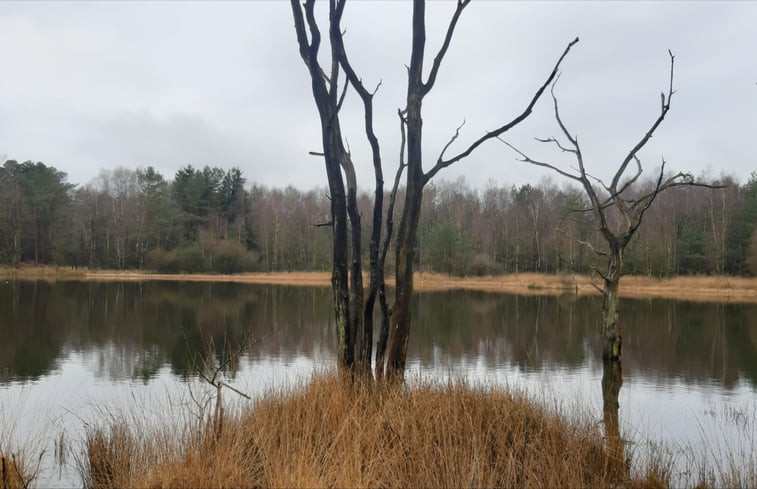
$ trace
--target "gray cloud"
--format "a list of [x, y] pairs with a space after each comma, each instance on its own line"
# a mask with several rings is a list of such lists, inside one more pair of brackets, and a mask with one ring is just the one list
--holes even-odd
[[[0, 153], [14, 158], [41, 160], [68, 172], [72, 181], [83, 184], [104, 168], [153, 164], [169, 177], [183, 164], [240, 165], [249, 180], [269, 185], [310, 188], [325, 183], [321, 162], [306, 153], [319, 148], [320, 132], [305, 69], [298, 56], [287, 2], [171, 3], [0, 4], [0, 112]], [[752, 61], [757, 34], [753, 27], [757, 3], [548, 3], [474, 2], [465, 12], [437, 84], [425, 107], [425, 149], [429, 165], [462, 119], [467, 121], [457, 149], [520, 112], [568, 41], [577, 35], [583, 39], [564, 64], [558, 91], [565, 120], [580, 137], [589, 163], [597, 174], [606, 174], [648, 127], [659, 110], [659, 94], [667, 85], [668, 47], [677, 55], [676, 92], [668, 119], [642, 155], [651, 171], [664, 155], [672, 169], [731, 173], [744, 180], [757, 166], [750, 147], [757, 110], [757, 69]], [[377, 125], [387, 166], [394, 166], [398, 149], [396, 109], [404, 104], [405, 68], [409, 54], [409, 4], [402, 2], [352, 2], [345, 15], [347, 49], [367, 85], [383, 82], [377, 98]], [[545, 172], [516, 163], [512, 153], [499, 143], [491, 143], [465, 162], [442, 173], [445, 178], [464, 177], [477, 187], [491, 180], [515, 184], [538, 180]], [[532, 117], [507, 139], [543, 158], [560, 157], [531, 138], [558, 134], [545, 97]], [[358, 99], [351, 95], [344, 113], [345, 134], [359, 162], [363, 186], [371, 183]], [[428, 5], [428, 60], [439, 46], [453, 3], [439, 2]]]

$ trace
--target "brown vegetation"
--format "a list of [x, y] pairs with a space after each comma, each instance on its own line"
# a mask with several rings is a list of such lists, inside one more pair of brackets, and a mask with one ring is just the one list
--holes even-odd
[[[330, 272], [295, 272], [251, 273], [227, 275], [209, 274], [162, 274], [143, 271], [133, 271], [72, 269], [52, 266], [30, 266], [17, 269], [0, 267], [0, 279], [43, 280], [141, 281], [148, 280], [247, 283], [304, 286], [330, 286]], [[624, 276], [619, 292], [622, 297], [639, 298], [664, 298], [706, 302], [757, 303], [757, 278], [722, 276], [684, 276], [665, 278], [642, 276]], [[460, 277], [431, 273], [417, 273], [415, 277], [415, 289], [421, 291], [463, 289], [526, 295], [558, 295], [562, 294], [599, 295], [589, 276], [573, 274], [549, 274], [527, 273], [477, 277]], [[393, 285], [393, 278], [388, 278], [386, 283]]]
[[33, 454], [37, 452], [32, 436], [27, 439], [19, 445], [16, 429], [18, 423], [17, 412], [5, 405], [2, 395], [0, 398], [0, 489], [25, 489], [31, 487], [38, 475], [42, 453], [37, 458]]
[[667, 487], [666, 470], [657, 465], [631, 478], [624, 469], [626, 461], [612, 460], [605, 450], [599, 425], [554, 414], [517, 395], [458, 384], [396, 388], [381, 385], [364, 388], [347, 385], [335, 376], [319, 377], [295, 391], [277, 391], [256, 402], [252, 409], [225, 421], [220, 435], [212, 423], [187, 428], [179, 434], [169, 429], [159, 432], [147, 432], [122, 420], [88, 434], [86, 455], [82, 469], [87, 484], [95, 488], [128, 487], [541, 487], [610, 487], [619, 483], [631, 487]]
[[29, 487], [35, 478], [35, 474], [31, 474], [27, 467], [25, 466], [23, 457], [15, 454], [8, 456], [0, 452], [0, 487], [3, 489], [17, 489]]
[[[757, 278], [721, 276], [685, 276], [666, 278], [657, 278], [645, 276], [624, 276], [620, 289], [620, 297], [641, 298], [664, 298], [706, 302], [720, 302], [753, 303], [757, 302]], [[595, 287], [591, 278], [583, 275], [565, 274], [549, 275], [545, 274], [527, 273], [485, 277], [466, 277], [462, 278], [436, 274], [419, 274], [417, 278], [418, 290], [466, 289], [517, 294], [546, 295], [572, 293], [580, 295], [596, 295], [601, 293]]]

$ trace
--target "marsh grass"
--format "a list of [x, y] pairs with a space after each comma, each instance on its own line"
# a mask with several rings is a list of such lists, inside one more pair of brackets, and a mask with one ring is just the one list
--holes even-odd
[[690, 448], [681, 449], [681, 453], [687, 454], [687, 463], [692, 468], [690, 472], [695, 475], [698, 487], [756, 488], [757, 482], [757, 403], [753, 402], [742, 406], [726, 405], [709, 413], [717, 422], [716, 426], [731, 425], [736, 428], [742, 439], [740, 444], [723, 434], [722, 430], [716, 429], [708, 430], [700, 423], [699, 428], [700, 436], [705, 448], [705, 457], [695, 457], [690, 454], [696, 452]]
[[318, 375], [309, 382], [292, 388], [270, 391], [246, 410], [227, 415], [220, 434], [209, 420], [198, 427], [197, 423], [186, 423], [183, 429], [153, 427], [146, 430], [132, 419], [115, 416], [104, 425], [89, 431], [79, 465], [86, 486], [94, 488], [133, 487], [206, 487], [546, 487], [668, 487], [670, 468], [661, 459], [652, 462], [632, 477], [627, 470], [629, 460], [615, 460], [606, 450], [600, 425], [586, 417], [560, 415], [519, 395], [458, 382], [442, 384], [427, 383], [406, 387], [380, 385], [358, 386], [342, 381], [334, 375]]
[[38, 476], [43, 452], [39, 453], [37, 457], [27, 449], [15, 447], [11, 447], [6, 443], [0, 443], [0, 489], [24, 489], [33, 487]]
[[[16, 489], [33, 487], [39, 476], [42, 459], [44, 455], [44, 450], [39, 449], [36, 435], [32, 433], [24, 433], [23, 437], [17, 436], [17, 427], [21, 425], [17, 410], [9, 409], [0, 397], [0, 489]], [[24, 399], [20, 399], [18, 404], [23, 404]]]

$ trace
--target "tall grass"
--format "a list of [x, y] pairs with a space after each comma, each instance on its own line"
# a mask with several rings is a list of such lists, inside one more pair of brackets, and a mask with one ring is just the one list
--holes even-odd
[[212, 422], [185, 424], [184, 429], [144, 429], [130, 421], [116, 416], [106, 425], [89, 432], [80, 467], [86, 485], [93, 488], [133, 487], [212, 488], [231, 487], [578, 487], [663, 487], [669, 485], [669, 467], [652, 464], [635, 476], [628, 475], [628, 460], [617, 460], [606, 450], [600, 427], [591, 420], [557, 415], [518, 395], [457, 383], [396, 387], [382, 385], [356, 386], [329, 375], [314, 377], [310, 382], [291, 389], [273, 390], [247, 410], [226, 417], [221, 432]]
[[34, 438], [31, 433], [25, 433], [25, 439], [21, 444], [16, 434], [16, 429], [19, 425], [18, 412], [7, 408], [0, 397], [0, 489], [15, 489], [28, 488], [33, 486], [39, 474], [40, 466], [44, 451], [39, 450]]

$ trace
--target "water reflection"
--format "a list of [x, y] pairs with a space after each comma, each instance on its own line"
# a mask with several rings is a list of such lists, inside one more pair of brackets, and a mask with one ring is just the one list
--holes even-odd
[[[10, 282], [0, 287], [0, 382], [33, 380], [56, 370], [61, 362], [73, 353], [81, 354], [92, 373], [107, 380], [150, 380], [166, 365], [174, 375], [184, 379], [193, 375], [192, 355], [206, 354], [208, 341], [236, 349], [244, 339], [261, 335], [275, 327], [279, 331], [249, 352], [249, 359], [306, 357], [325, 362], [333, 360], [335, 341], [328, 288], [247, 285], [230, 283], [163, 282], [123, 283], [65, 282]], [[599, 299], [567, 295], [558, 297], [520, 296], [467, 291], [449, 291], [417, 294], [408, 360], [428, 370], [472, 362], [492, 370], [505, 365], [527, 372], [549, 371], [558, 368], [579, 369], [600, 356], [601, 346], [597, 340]], [[734, 388], [743, 380], [757, 387], [757, 306], [692, 303], [656, 300], [624, 300], [624, 370], [660, 384], [678, 382]], [[222, 363], [227, 350], [217, 348], [218, 361]]]
[[621, 436], [619, 417], [619, 396], [623, 381], [621, 364], [620, 360], [603, 359], [602, 391], [603, 407], [603, 418], [606, 448], [609, 456], [610, 471], [617, 480], [622, 480], [622, 476], [627, 473], [628, 468], [626, 463], [625, 442]]
[[[219, 365], [246, 340], [277, 328], [277, 333], [256, 346], [238, 362], [228, 364], [234, 385], [255, 396], [269, 387], [283, 386], [321, 367], [334, 367], [336, 345], [329, 288], [270, 286], [227, 283], [168, 282], [120, 283], [63, 282], [11, 282], [0, 285], [0, 411], [20, 414], [16, 432], [26, 434], [33, 426], [51, 433], [64, 429], [71, 436], [80, 433], [85, 420], [97, 419], [97, 406], [114, 405], [143, 414], [152, 406], [159, 416], [166, 414], [160, 399], [167, 395], [174, 401], [186, 397], [188, 385], [205, 386], [195, 375], [193, 358]], [[608, 442], [615, 440], [618, 461], [624, 461], [624, 438], [697, 442], [700, 433], [714, 433], [703, 449], [754, 447], [754, 436], [741, 425], [725, 423], [716, 413], [755, 412], [754, 397], [757, 381], [757, 305], [698, 304], [665, 300], [626, 300], [622, 302], [624, 333], [623, 369], [603, 368], [598, 331], [600, 298], [519, 296], [468, 291], [450, 291], [416, 294], [408, 362], [408, 377], [442, 378], [452, 376], [520, 388], [542, 399], [584, 403], [604, 422]], [[62, 476], [50, 468], [45, 486], [80, 486], [73, 468]], [[218, 347], [209, 359], [209, 341]]]

